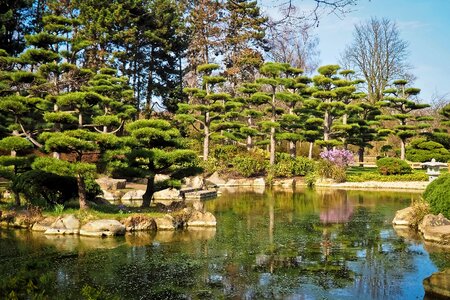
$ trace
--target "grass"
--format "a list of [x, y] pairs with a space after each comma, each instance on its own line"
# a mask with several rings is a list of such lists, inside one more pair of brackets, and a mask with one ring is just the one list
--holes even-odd
[[[90, 208], [83, 211], [79, 209], [78, 201], [69, 201], [65, 206], [63, 210], [53, 208], [53, 207], [46, 208], [42, 210], [42, 215], [45, 217], [57, 217], [61, 215], [66, 215], [73, 214], [83, 223], [93, 220], [102, 219], [110, 219], [121, 220], [135, 214], [143, 214], [152, 218], [162, 217], [165, 213], [157, 212], [154, 207], [147, 208], [118, 206], [119, 205], [106, 204], [100, 205], [96, 204], [92, 204]], [[14, 208], [14, 203], [11, 201], [6, 201], [3, 199], [0, 203], [0, 210], [8, 211], [14, 209], [15, 211], [26, 210], [27, 206], [22, 206], [18, 208]]]

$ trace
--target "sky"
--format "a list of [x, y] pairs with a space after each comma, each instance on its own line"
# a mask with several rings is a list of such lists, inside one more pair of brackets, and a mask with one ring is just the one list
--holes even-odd
[[[414, 86], [421, 89], [420, 99], [429, 104], [434, 95], [444, 96], [450, 102], [450, 0], [359, 0], [358, 4], [351, 8], [351, 12], [342, 17], [331, 14], [322, 14], [318, 27], [314, 31], [319, 39], [320, 63], [322, 65], [338, 63], [339, 58], [345, 47], [351, 43], [354, 25], [368, 20], [372, 17], [386, 18], [396, 22], [399, 29], [401, 38], [409, 44], [409, 51], [410, 55], [408, 61], [412, 68], [411, 72], [417, 77]], [[299, 7], [313, 4], [312, 0], [294, 0]]]

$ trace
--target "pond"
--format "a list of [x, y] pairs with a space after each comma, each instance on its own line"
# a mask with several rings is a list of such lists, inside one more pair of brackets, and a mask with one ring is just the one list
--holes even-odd
[[419, 193], [330, 190], [312, 190], [223, 191], [221, 197], [205, 202], [206, 209], [217, 215], [217, 229], [131, 234], [124, 237], [103, 239], [72, 237], [51, 237], [38, 233], [22, 231], [0, 230], [0, 299], [13, 290], [22, 299], [26, 293], [47, 296], [51, 299], [88, 299], [180, 299], [422, 299], [424, 295], [422, 280], [438, 270], [450, 267], [450, 254], [438, 248], [423, 244], [412, 232], [396, 232], [391, 224], [395, 211], [409, 205], [411, 201], [420, 197]]

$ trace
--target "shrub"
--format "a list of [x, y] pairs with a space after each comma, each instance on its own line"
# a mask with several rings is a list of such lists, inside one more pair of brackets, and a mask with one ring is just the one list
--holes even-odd
[[314, 161], [305, 157], [296, 157], [294, 163], [292, 171], [293, 176], [305, 176], [315, 171], [315, 167], [316, 165]]
[[319, 176], [326, 178], [330, 178], [336, 181], [337, 182], [342, 182], [346, 181], [346, 175], [345, 168], [335, 164], [327, 160], [320, 160], [317, 165], [317, 172]]
[[264, 157], [256, 153], [250, 153], [242, 155], [237, 155], [232, 161], [233, 166], [234, 170], [238, 172], [241, 176], [248, 177], [255, 176], [265, 172], [266, 167], [266, 163]]
[[[53, 206], [57, 204], [63, 204], [69, 200], [78, 196], [78, 191], [76, 179], [74, 177], [66, 176], [61, 176], [43, 171], [39, 170], [31, 170], [21, 174], [14, 179], [12, 185], [12, 189], [17, 192], [23, 194], [28, 202], [34, 205], [45, 206], [49, 205]], [[93, 200], [94, 198], [102, 193], [101, 189], [95, 181], [94, 178], [87, 177], [85, 181], [88, 200]]]
[[442, 213], [446, 218], [450, 218], [450, 174], [445, 174], [440, 176], [428, 185], [423, 195], [425, 201], [429, 203], [430, 210], [433, 214], [437, 214]]
[[378, 168], [379, 173], [383, 175], [395, 175], [408, 174], [412, 173], [412, 169], [407, 162], [397, 158], [393, 158], [388, 157], [384, 158], [378, 159], [376, 163]]

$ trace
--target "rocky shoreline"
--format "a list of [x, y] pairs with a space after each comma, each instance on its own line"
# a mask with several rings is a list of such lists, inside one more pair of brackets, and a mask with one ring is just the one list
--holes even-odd
[[28, 230], [42, 232], [46, 235], [74, 235], [103, 237], [124, 235], [126, 232], [147, 231], [168, 230], [206, 228], [216, 227], [216, 219], [213, 214], [204, 210], [202, 203], [194, 203], [193, 207], [185, 207], [173, 213], [157, 218], [152, 218], [144, 214], [135, 214], [119, 220], [113, 219], [106, 219], [88, 220], [84, 224], [74, 215], [70, 214], [66, 214], [56, 217], [46, 217], [39, 214], [34, 214], [28, 211], [11, 211], [3, 212], [0, 216], [0, 227], [9, 228], [27, 229]]

